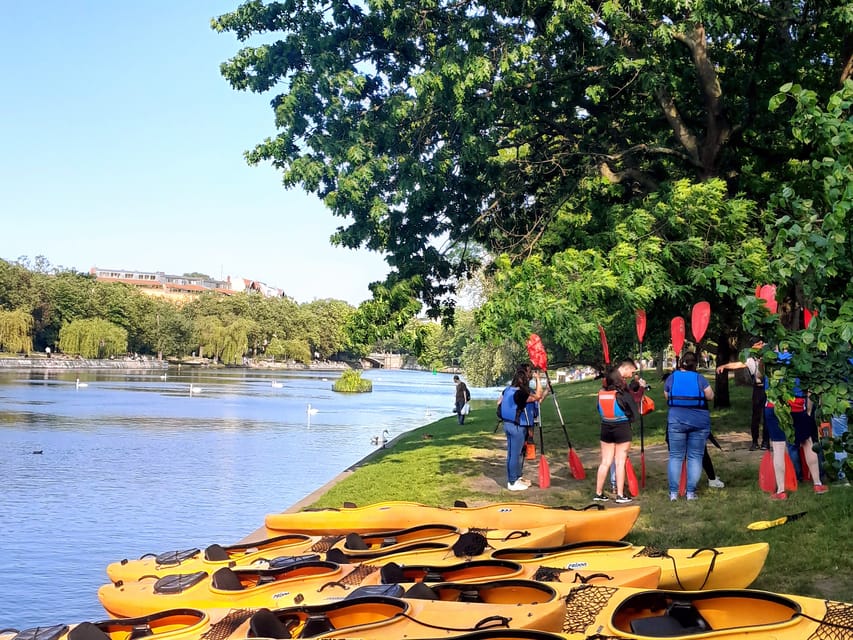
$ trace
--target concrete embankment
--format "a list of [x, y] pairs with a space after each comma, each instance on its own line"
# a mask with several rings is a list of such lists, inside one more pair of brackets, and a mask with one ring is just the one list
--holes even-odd
[[60, 370], [89, 369], [116, 370], [154, 370], [166, 369], [169, 365], [164, 361], [153, 359], [80, 359], [56, 357], [49, 358], [45, 357], [22, 357], [20, 358], [0, 358], [0, 368], [7, 369]]

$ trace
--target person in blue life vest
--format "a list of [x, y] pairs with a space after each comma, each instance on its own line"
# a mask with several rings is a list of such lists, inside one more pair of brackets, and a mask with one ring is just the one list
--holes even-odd
[[669, 444], [668, 481], [671, 502], [677, 500], [682, 466], [685, 458], [687, 462], [687, 476], [686, 497], [688, 501], [697, 499], [696, 489], [701, 476], [703, 459], [706, 449], [706, 442], [710, 434], [711, 424], [708, 402], [713, 399], [714, 393], [707, 380], [696, 371], [698, 361], [695, 352], [687, 352], [681, 359], [680, 368], [667, 377], [664, 387], [664, 395], [668, 404], [667, 433]]
[[630, 503], [632, 499], [625, 491], [625, 471], [626, 461], [632, 438], [631, 422], [641, 414], [626, 384], [626, 379], [630, 379], [637, 367], [627, 361], [619, 367], [608, 372], [603, 380], [603, 387], [598, 393], [598, 411], [601, 418], [601, 431], [600, 436], [601, 458], [596, 477], [596, 488], [593, 500], [599, 502], [610, 500], [603, 492], [604, 485], [609, 475], [611, 466], [615, 463], [616, 473], [616, 490], [615, 503]]
[[[533, 427], [533, 411], [527, 411], [529, 403], [539, 403], [545, 396], [547, 392], [541, 381], [540, 372], [531, 373], [529, 365], [522, 365], [517, 368], [510, 385], [504, 389], [498, 400], [498, 409], [507, 439], [507, 489], [511, 491], [524, 491], [532, 484], [522, 475], [523, 454], [529, 428]], [[531, 379], [536, 383], [531, 390]]]

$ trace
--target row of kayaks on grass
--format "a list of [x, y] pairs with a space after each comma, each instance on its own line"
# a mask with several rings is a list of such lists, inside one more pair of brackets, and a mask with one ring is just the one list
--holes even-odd
[[696, 591], [620, 588], [587, 584], [576, 586], [562, 595], [552, 585], [523, 580], [508, 580], [477, 584], [415, 584], [405, 593], [388, 589], [381, 593], [356, 591], [344, 599], [320, 605], [298, 605], [275, 609], [262, 608], [197, 611], [186, 609], [160, 612], [151, 616], [14, 631], [0, 632], [0, 640], [233, 640], [248, 638], [312, 638], [377, 640], [457, 638], [461, 640], [555, 640], [689, 638], [716, 640], [762, 639], [799, 640], [822, 638], [843, 639], [853, 637], [853, 605], [811, 598], [740, 589]]
[[[560, 575], [565, 570], [610, 576], [611, 583], [621, 587], [624, 570], [652, 570], [656, 581], [648, 586], [677, 589], [745, 588], [755, 580], [764, 564], [770, 546], [766, 543], [702, 549], [671, 549], [664, 551], [634, 545], [624, 541], [596, 541], [549, 547], [520, 547], [495, 550], [481, 561], [470, 560], [461, 564], [439, 563], [409, 567], [413, 563], [401, 563], [403, 575], [427, 582], [451, 579], [456, 582], [478, 582], [488, 579], [533, 578], [565, 581]], [[103, 607], [113, 615], [134, 616], [175, 607], [209, 608], [232, 607], [277, 607], [302, 603], [313, 604], [343, 597], [351, 587], [405, 581], [401, 577], [387, 578], [387, 563], [341, 564], [315, 555], [275, 557], [261, 567], [222, 567], [213, 572], [177, 573], [103, 585], [97, 593]]]
[[475, 508], [438, 509], [408, 502], [388, 502], [375, 505], [269, 515], [263, 526], [238, 544], [164, 553], [109, 565], [111, 583], [99, 588], [98, 596], [109, 615], [128, 616], [99, 622], [39, 628], [22, 632], [0, 631], [0, 640], [237, 640], [245, 638], [430, 639], [457, 637], [466, 640], [541, 640], [605, 638], [775, 638], [852, 638], [853, 608], [847, 604], [746, 590], [762, 569], [770, 546], [764, 543], [715, 548], [658, 550], [621, 541], [637, 518], [639, 507], [581, 510], [512, 502]]

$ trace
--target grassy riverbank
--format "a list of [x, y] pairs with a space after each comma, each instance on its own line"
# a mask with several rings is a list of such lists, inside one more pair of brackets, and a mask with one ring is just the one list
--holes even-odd
[[[853, 511], [853, 488], [834, 487], [825, 495], [814, 495], [810, 484], [803, 485], [784, 502], [773, 502], [757, 487], [757, 471], [762, 452], [748, 452], [749, 389], [732, 387], [732, 408], [712, 411], [712, 427], [724, 450], [711, 449], [718, 476], [726, 482], [726, 489], [709, 489], [703, 473], [699, 501], [669, 503], [666, 479], [665, 416], [662, 386], [650, 380], [654, 388], [651, 393], [659, 409], [645, 418], [646, 485], [636, 502], [641, 505], [641, 516], [628, 539], [636, 544], [667, 548], [709, 547], [768, 541], [772, 547], [764, 571], [753, 586], [757, 588], [853, 602], [853, 557], [850, 528]], [[505, 490], [505, 438], [501, 428], [495, 431], [496, 420], [493, 402], [475, 404], [464, 426], [458, 426], [454, 415], [399, 437], [318, 498], [311, 506], [340, 506], [345, 500], [361, 505], [384, 500], [409, 500], [448, 507], [457, 499], [472, 505], [500, 501], [526, 501], [554, 505], [586, 506], [594, 493], [594, 475], [598, 462], [598, 421], [594, 403], [599, 381], [556, 386], [557, 398], [571, 439], [586, 469], [586, 480], [573, 480], [568, 470], [566, 441], [551, 397], [543, 403], [545, 455], [551, 469], [551, 487], [543, 491], [536, 486], [523, 493]], [[759, 532], [747, 531], [746, 524], [803, 511], [809, 512], [799, 521]], [[639, 476], [640, 470], [639, 427], [635, 427], [635, 439], [631, 459]], [[525, 475], [536, 483], [538, 460], [526, 462]]]

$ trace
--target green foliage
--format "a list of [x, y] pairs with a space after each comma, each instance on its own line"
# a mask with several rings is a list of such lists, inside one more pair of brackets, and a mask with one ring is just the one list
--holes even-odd
[[[505, 293], [494, 314], [543, 314], [558, 343], [574, 349], [592, 342], [595, 326], [641, 302], [664, 313], [683, 312], [686, 302], [707, 294], [715, 308], [731, 304], [760, 264], [762, 224], [755, 224], [770, 194], [788, 177], [797, 149], [782, 127], [789, 114], [766, 109], [776, 87], [791, 79], [825, 99], [838, 84], [842, 43], [850, 30], [850, 3], [828, 0], [784, 5], [657, 0], [641, 3], [553, 3], [539, 0], [471, 6], [403, 0], [351, 4], [334, 0], [330, 3], [248, 3], [212, 21], [212, 27], [250, 43], [220, 68], [234, 89], [271, 93], [276, 133], [247, 153], [249, 163], [269, 162], [282, 171], [285, 186], [298, 185], [322, 198], [333, 214], [348, 221], [332, 239], [340, 245], [383, 252], [393, 271], [358, 325], [362, 345], [374, 342], [376, 319], [397, 331], [411, 315], [411, 296], [423, 302], [431, 314], [453, 314], [453, 293], [464, 279], [477, 272], [485, 255], [502, 256], [499, 268], [513, 267], [537, 253], [545, 270], [530, 291]], [[529, 331], [529, 322], [507, 315], [487, 323], [513, 325], [505, 335]], [[562, 323], [579, 309], [578, 294], [589, 288], [584, 319]], [[725, 182], [703, 194], [700, 185], [715, 177]], [[563, 306], [540, 304], [563, 294], [570, 298]], [[504, 283], [512, 287], [528, 281], [523, 272]], [[407, 287], [407, 296], [388, 295], [398, 284]], [[734, 246], [735, 227], [747, 231]], [[672, 211], [655, 210], [657, 203], [668, 203]], [[541, 295], [537, 288], [553, 288], [553, 296]], [[719, 246], [702, 232], [725, 239]], [[668, 214], [666, 228], [655, 226]]]
[[32, 351], [32, 338], [33, 320], [31, 315], [22, 309], [7, 311], [0, 309], [0, 350], [15, 353], [28, 353]]
[[484, 387], [504, 384], [511, 378], [519, 363], [529, 360], [525, 349], [521, 343], [511, 340], [504, 340], [496, 345], [480, 341], [471, 341], [464, 349], [462, 356], [463, 370], [467, 379], [472, 385]]
[[[768, 397], [781, 406], [780, 422], [790, 430], [790, 420], [784, 408], [785, 400], [791, 397], [795, 378], [812, 394], [818, 405], [818, 416], [825, 420], [849, 410], [853, 399], [850, 383], [853, 378], [853, 367], [849, 360], [853, 352], [853, 255], [850, 251], [853, 227], [853, 81], [849, 80], [823, 103], [814, 91], [789, 83], [774, 97], [771, 106], [777, 110], [792, 103], [791, 130], [794, 139], [802, 146], [803, 156], [790, 161], [791, 179], [781, 185], [770, 201], [771, 217], [766, 227], [770, 252], [768, 281], [777, 284], [780, 313], [772, 316], [754, 295], [742, 297], [745, 325], [751, 330], [771, 336], [773, 344], [794, 354], [790, 364], [773, 370]], [[805, 308], [817, 311], [818, 315], [806, 329], [799, 320]], [[844, 447], [840, 441], [833, 446]]]
[[332, 389], [337, 392], [358, 393], [372, 392], [372, 381], [362, 378], [360, 371], [350, 369], [343, 372], [341, 376], [333, 383]]
[[59, 334], [59, 347], [62, 352], [71, 355], [78, 355], [88, 359], [99, 358], [106, 358], [127, 353], [128, 336], [126, 330], [106, 320], [97, 318], [75, 320], [63, 326]]

